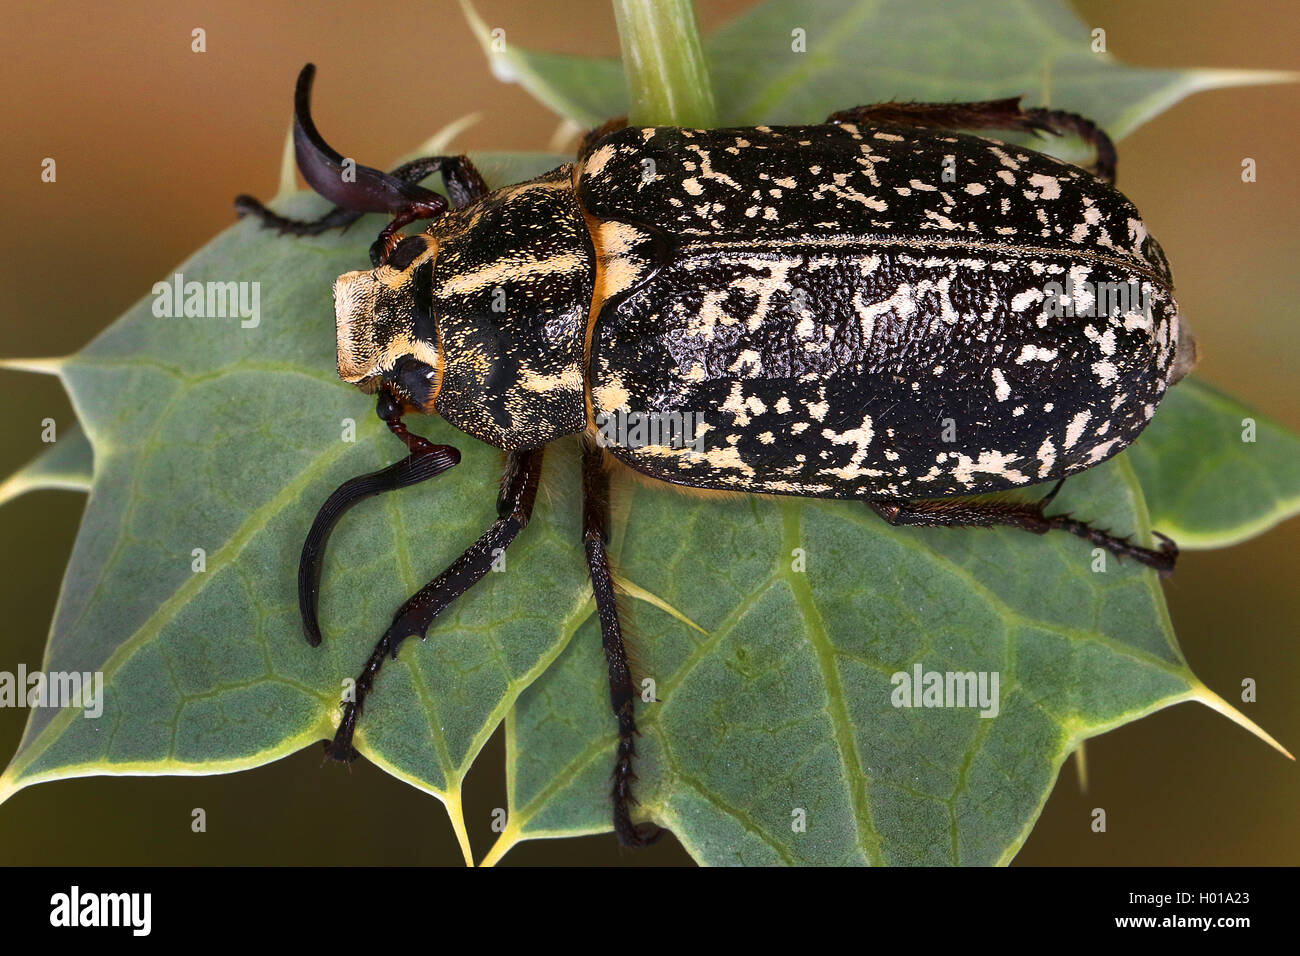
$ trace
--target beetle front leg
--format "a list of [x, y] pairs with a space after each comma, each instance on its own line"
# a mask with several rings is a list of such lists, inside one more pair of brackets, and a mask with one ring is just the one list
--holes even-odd
[[991, 500], [936, 499], [918, 500], [884, 498], [869, 500], [868, 504], [891, 525], [930, 527], [979, 527], [1012, 526], [1040, 535], [1052, 530], [1062, 530], [1076, 535], [1121, 557], [1130, 557], [1166, 576], [1173, 571], [1179, 550], [1172, 540], [1157, 532], [1153, 532], [1162, 542], [1160, 549], [1144, 548], [1064, 514], [1048, 516], [1043, 513], [1063, 484], [1063, 479], [1043, 498], [1035, 502]]
[[1065, 111], [1039, 108], [1022, 109], [1019, 96], [998, 100], [957, 103], [886, 103], [857, 107], [831, 114], [826, 121], [833, 124], [851, 123], [862, 125], [896, 125], [922, 128], [1020, 131], [1064, 135], [1072, 133], [1080, 137], [1095, 153], [1094, 174], [1112, 185], [1115, 181], [1117, 152], [1109, 136], [1094, 123], [1081, 115]]
[[[459, 209], [488, 193], [488, 189], [481, 175], [466, 155], [423, 157], [404, 163], [387, 174], [406, 183], [417, 184], [434, 173], [440, 173], [453, 209]], [[280, 233], [301, 236], [317, 235], [334, 228], [345, 229], [364, 215], [363, 211], [336, 206], [316, 220], [295, 220], [280, 216], [251, 195], [240, 195], [233, 201], [238, 216], [253, 215], [266, 227], [277, 229]]]
[[539, 449], [510, 452], [497, 504], [498, 519], [450, 566], [405, 602], [372, 653], [356, 682], [354, 700], [344, 701], [342, 718], [333, 740], [325, 743], [326, 754], [338, 761], [351, 761], [359, 755], [351, 743], [356, 725], [362, 713], [365, 701], [387, 656], [396, 659], [402, 642], [409, 636], [417, 634], [423, 639], [434, 620], [453, 600], [463, 594], [486, 574], [496, 558], [528, 523], [532, 514], [539, 482], [543, 451]]
[[618, 723], [618, 740], [612, 790], [614, 831], [623, 846], [645, 846], [655, 842], [662, 836], [662, 830], [652, 823], [632, 824], [628, 806], [635, 801], [631, 788], [636, 776], [632, 769], [637, 731], [634, 714], [635, 691], [622, 634], [607, 551], [608, 497], [608, 474], [603, 470], [601, 450], [590, 440], [584, 440], [582, 454], [583, 514], [583, 539], [602, 635], [602, 642], [608, 669], [611, 707]]

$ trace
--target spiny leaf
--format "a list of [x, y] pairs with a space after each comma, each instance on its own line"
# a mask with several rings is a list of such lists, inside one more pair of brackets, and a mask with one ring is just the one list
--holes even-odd
[[[38, 781], [95, 773], [208, 772], [256, 766], [331, 734], [344, 679], [354, 677], [399, 603], [459, 553], [492, 519], [497, 453], [471, 442], [450, 483], [364, 503], [341, 525], [332, 542], [322, 604], [326, 646], [314, 651], [301, 638], [293, 574], [302, 537], [316, 507], [342, 479], [392, 461], [402, 450], [375, 419], [367, 399], [335, 378], [330, 287], [336, 275], [366, 261], [365, 248], [381, 222], [376, 216], [343, 235], [291, 242], [250, 222], [234, 226], [177, 269], [186, 282], [257, 282], [260, 312], [256, 326], [244, 328], [240, 318], [158, 318], [148, 296], [81, 352], [57, 366], [95, 452], [95, 486], [60, 594], [48, 652], [47, 669], [105, 672], [104, 715], [91, 721], [72, 710], [33, 709], [23, 740], [0, 785], [5, 793]], [[517, 693], [546, 663], [588, 610], [582, 570], [567, 560], [577, 539], [575, 503], [562, 498], [541, 506], [527, 548], [511, 553], [511, 579], [538, 575], [539, 589], [485, 588], [458, 604], [441, 639], [408, 649], [383, 673], [386, 685], [421, 691], [374, 701], [359, 742], [363, 753], [457, 807], [464, 772]], [[481, 168], [493, 183], [515, 182], [560, 163], [561, 156], [479, 156]], [[313, 214], [323, 204], [301, 194], [283, 205], [285, 214]], [[456, 441], [441, 422], [430, 425], [435, 440]], [[355, 420], [356, 441], [347, 441], [348, 420]]]
[[[642, 706], [641, 812], [668, 824], [703, 862], [1006, 862], [1028, 834], [1064, 756], [1087, 737], [1183, 699], [1226, 707], [1192, 676], [1176, 647], [1154, 575], [1110, 558], [1102, 571], [1084, 542], [1061, 535], [888, 529], [855, 505], [799, 501], [717, 502], [618, 481], [615, 553], [630, 608], [639, 675], [656, 682]], [[373, 418], [365, 399], [334, 378], [329, 287], [337, 274], [362, 265], [379, 220], [367, 219], [344, 235], [287, 241], [246, 223], [229, 230], [177, 270], [189, 281], [260, 282], [260, 322], [247, 329], [236, 319], [157, 319], [146, 298], [79, 355], [44, 368], [62, 375], [95, 451], [94, 490], [64, 583], [48, 653], [50, 669], [105, 672], [105, 716], [89, 721], [74, 711], [34, 710], [17, 754], [0, 780], [0, 799], [33, 782], [94, 773], [209, 773], [253, 767], [332, 734], [343, 680], [354, 677], [399, 602], [450, 561], [493, 517], [498, 455], [435, 421], [421, 430], [464, 451], [464, 463], [431, 485], [360, 505], [333, 538], [323, 589], [324, 646], [313, 651], [301, 640], [292, 576], [313, 511], [340, 479], [392, 461], [399, 449]], [[444, 801], [469, 860], [460, 796], [464, 774], [495, 726], [508, 715], [511, 819], [489, 862], [522, 838], [608, 830], [612, 724], [589, 588], [581, 559], [573, 443], [550, 450], [538, 514], [497, 573], [455, 604], [423, 644], [409, 643], [383, 671], [356, 741], [368, 759]], [[982, 719], [973, 711], [893, 708], [893, 674], [919, 664], [926, 670], [996, 671], [1002, 680], [999, 719]], [[1068, 484], [1058, 506], [1145, 540], [1149, 525], [1131, 468], [1121, 458]], [[609, 65], [552, 60], [507, 46], [509, 61], [527, 83], [543, 78], [560, 110], [591, 125], [608, 114]], [[767, 94], [771, 110], [816, 108], [809, 120], [841, 106], [833, 69], [817, 66], [790, 96]], [[972, 40], [958, 17], [910, 38], [916, 75]], [[850, 74], [883, 29], [866, 6], [841, 5], [848, 44], [830, 45]], [[477, 157], [491, 185], [515, 182], [562, 160], [556, 156]], [[733, 105], [763, 100], [761, 68], [710, 63]], [[993, 95], [951, 75], [932, 92], [946, 99]], [[323, 204], [300, 194], [282, 202], [287, 215], [318, 214]], [[1238, 529], [1259, 526], [1259, 515], [1233, 514]], [[1111, 91], [1128, 108], [1151, 95]], [[803, 14], [814, 51], [818, 12]], [[752, 21], [753, 44], [763, 47], [763, 20]], [[791, 563], [802, 548], [807, 571]]]
[[46, 489], [87, 490], [91, 487], [93, 466], [92, 449], [80, 427], [75, 424], [64, 429], [56, 441], [21, 469], [0, 483], [0, 505], [30, 491]]
[[1169, 395], [1139, 442], [1126, 453], [1141, 482], [1156, 527], [1188, 549], [1225, 547], [1259, 534], [1300, 511], [1300, 438], [1269, 418], [1194, 378], [1182, 382]]
[[[617, 489], [630, 511], [619, 559], [651, 591], [690, 614], [707, 633], [693, 632], [668, 615], [638, 605], [632, 615], [640, 678], [652, 678], [654, 702], [639, 706], [639, 800], [645, 813], [669, 827], [700, 862], [716, 864], [992, 864], [1009, 860], [1027, 835], [1065, 757], [1084, 739], [1165, 706], [1198, 697], [1200, 685], [1178, 650], [1154, 573], [1096, 556], [1083, 542], [1062, 534], [1036, 538], [1013, 530], [979, 533], [889, 528], [857, 503], [831, 504], [784, 500], [703, 503], [633, 484]], [[519, 840], [597, 832], [607, 828], [610, 761], [614, 742], [596, 622], [582, 627], [554, 666], [522, 695], [507, 724], [510, 807], [508, 827], [488, 858], [494, 861]], [[1132, 471], [1120, 460], [1072, 479], [1058, 501], [1060, 508], [1146, 540], [1149, 525]], [[896, 706], [896, 678], [922, 671], [998, 674], [1000, 713], [986, 720], [974, 709], [910, 709]]]
[[[976, 4], [956, 4], [943, 0], [765, 0], [723, 27], [703, 42], [721, 126], [819, 122], [833, 111], [882, 100], [949, 101], [1025, 96], [1028, 102], [1077, 112], [1094, 119], [1117, 140], [1185, 97], [1204, 90], [1295, 81], [1300, 73], [1268, 70], [1158, 69], [1131, 66], [1104, 52], [1093, 52], [1090, 30], [1066, 4], [1052, 0], [989, 0]], [[498, 76], [521, 85], [547, 107], [587, 128], [628, 112], [628, 97], [617, 60], [530, 51], [510, 43], [505, 53], [488, 53]], [[1068, 142], [1035, 140], [1033, 146], [1070, 158], [1080, 155]], [[460, 2], [487, 51], [486, 28], [466, 0]]]

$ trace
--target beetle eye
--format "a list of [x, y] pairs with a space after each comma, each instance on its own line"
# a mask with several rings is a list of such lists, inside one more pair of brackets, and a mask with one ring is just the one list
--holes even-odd
[[428, 248], [428, 244], [422, 236], [411, 236], [403, 239], [398, 243], [386, 261], [387, 265], [396, 270], [404, 270]]
[[434, 390], [436, 371], [430, 366], [408, 354], [398, 359], [389, 377], [401, 394], [409, 400], [412, 405], [421, 408], [427, 407]]

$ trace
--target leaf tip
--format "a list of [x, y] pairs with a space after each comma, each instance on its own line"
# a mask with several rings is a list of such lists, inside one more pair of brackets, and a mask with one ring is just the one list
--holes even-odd
[[1294, 762], [1295, 757], [1273, 737], [1231, 704], [1203, 684], [1198, 684], [1190, 691], [1189, 699], [1198, 701], [1232, 721]]
[[297, 191], [296, 170], [296, 159], [293, 135], [293, 124], [291, 120], [288, 128], [283, 146], [277, 188], [273, 202], [286, 198]]
[[20, 371], [59, 376], [68, 357], [59, 357], [57, 358], [0, 358], [0, 368]]
[[16, 781], [7, 772], [2, 776], [0, 776], [0, 805], [2, 805], [14, 794], [25, 787], [25, 785]]
[[446, 152], [453, 140], [461, 133], [481, 121], [484, 113], [476, 111], [464, 115], [448, 123], [424, 142], [416, 151], [418, 155], [438, 155]]

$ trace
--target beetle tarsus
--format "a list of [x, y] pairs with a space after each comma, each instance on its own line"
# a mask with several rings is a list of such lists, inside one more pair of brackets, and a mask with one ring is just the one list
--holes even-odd
[[611, 707], [617, 721], [618, 737], [615, 766], [612, 774], [613, 822], [616, 835], [623, 846], [645, 846], [658, 840], [663, 832], [652, 823], [633, 824], [628, 807], [636, 801], [631, 788], [636, 777], [633, 767], [638, 733], [634, 712], [636, 695], [621, 627], [607, 550], [608, 500], [608, 475], [603, 466], [601, 449], [590, 441], [584, 441], [582, 453], [583, 525], [584, 546], [602, 635], [602, 644], [607, 664]]
[[345, 229], [361, 217], [362, 213], [336, 207], [315, 220], [296, 220], [281, 216], [250, 195], [242, 194], [234, 199], [235, 214], [240, 218], [251, 215], [258, 219], [264, 227], [274, 229], [281, 235], [309, 236], [318, 235], [334, 228]]

